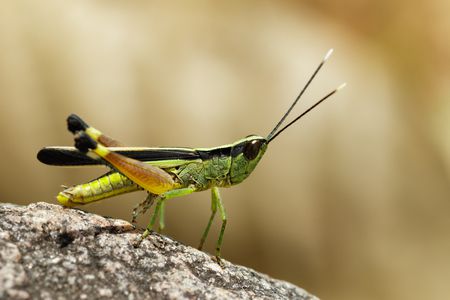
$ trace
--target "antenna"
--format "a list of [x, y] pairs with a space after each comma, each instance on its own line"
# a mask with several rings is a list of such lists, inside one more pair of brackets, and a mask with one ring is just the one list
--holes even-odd
[[317, 74], [324, 64], [329, 58], [333, 52], [335, 50], [331, 49], [326, 53], [326, 54], [323, 59], [314, 72], [305, 85], [288, 110], [267, 137], [266, 139], [270, 141], [271, 139], [272, 141], [273, 137], [278, 129], [280, 127], [287, 117], [297, 103], [308, 87]]
[[310, 107], [300, 115], [281, 129], [275, 134], [268, 138], [268, 143], [277, 137], [282, 132], [293, 124], [312, 110], [321, 103], [346, 86], [346, 83], [343, 83], [335, 89], [329, 93]]

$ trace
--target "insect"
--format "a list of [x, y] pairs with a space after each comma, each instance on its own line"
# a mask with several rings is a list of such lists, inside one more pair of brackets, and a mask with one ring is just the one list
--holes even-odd
[[37, 157], [42, 163], [60, 166], [106, 165], [112, 169], [102, 176], [86, 183], [66, 188], [57, 195], [57, 200], [64, 206], [71, 207], [89, 203], [117, 195], [140, 190], [148, 191], [146, 199], [133, 210], [133, 223], [137, 216], [144, 213], [155, 204], [153, 212], [145, 231], [135, 243], [137, 245], [152, 232], [158, 217], [160, 231], [164, 228], [164, 213], [166, 200], [210, 189], [211, 193], [211, 214], [200, 241], [199, 250], [203, 247], [215, 215], [219, 212], [222, 223], [215, 251], [216, 260], [222, 267], [221, 250], [227, 218], [223, 203], [218, 189], [238, 184], [249, 176], [265, 153], [268, 146], [276, 137], [318, 105], [343, 88], [345, 83], [329, 93], [293, 120], [280, 129], [280, 127], [332, 52], [332, 48], [326, 55], [307, 82], [288, 110], [267, 137], [251, 135], [230, 144], [212, 148], [151, 148], [123, 147], [120, 143], [87, 124], [79, 117], [73, 114], [67, 118], [68, 130], [74, 134], [75, 147], [45, 147], [39, 151]]

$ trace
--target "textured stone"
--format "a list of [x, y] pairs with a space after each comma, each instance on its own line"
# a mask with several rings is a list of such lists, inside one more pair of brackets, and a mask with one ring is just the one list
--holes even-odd
[[234, 265], [224, 260], [225, 268], [221, 268], [205, 253], [179, 243], [165, 236], [153, 234], [141, 244], [140, 248], [133, 248], [132, 243], [140, 233], [128, 222], [99, 216], [74, 209], [66, 209], [62, 207], [45, 203], [39, 203], [23, 206], [0, 203], [0, 299], [136, 299], [318, 299], [302, 289], [284, 281], [280, 281], [241, 266]]

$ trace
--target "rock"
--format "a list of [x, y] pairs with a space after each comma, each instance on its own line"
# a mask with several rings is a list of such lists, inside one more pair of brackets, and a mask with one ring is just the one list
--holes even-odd
[[132, 225], [126, 221], [107, 218], [74, 209], [69, 209], [46, 203], [37, 203], [25, 206], [0, 203], [0, 299], [208, 299], [318, 299], [306, 291], [289, 283], [271, 278], [245, 267], [234, 265], [224, 260], [224, 270], [205, 253], [158, 234], [153, 234], [143, 242], [139, 248], [133, 248], [132, 243], [141, 232], [134, 229]]

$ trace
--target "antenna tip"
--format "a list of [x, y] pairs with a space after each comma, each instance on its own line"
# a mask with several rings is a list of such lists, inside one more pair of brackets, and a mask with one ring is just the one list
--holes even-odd
[[332, 48], [330, 49], [329, 49], [325, 56], [323, 60], [324, 61], [328, 60], [332, 53], [333, 53], [334, 49]]
[[344, 88], [347, 84], [348, 83], [342, 83], [341, 85], [336, 88], [336, 92]]

